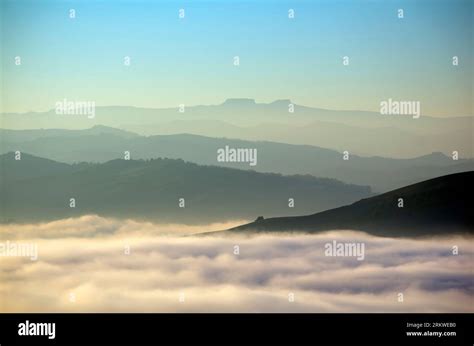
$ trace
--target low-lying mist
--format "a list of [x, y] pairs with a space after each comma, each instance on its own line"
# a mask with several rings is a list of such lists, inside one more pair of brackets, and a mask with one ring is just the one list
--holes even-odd
[[[95, 215], [40, 224], [0, 226], [0, 243], [21, 244], [36, 244], [38, 252], [37, 261], [26, 257], [0, 256], [0, 311], [15, 312], [235, 312], [474, 312], [473, 300], [474, 286], [472, 261], [474, 252], [472, 239], [462, 237], [422, 239], [402, 239], [380, 238], [353, 231], [336, 231], [313, 235], [297, 234], [269, 234], [249, 236], [194, 236], [190, 234], [228, 228], [241, 222], [194, 227], [177, 225], [164, 225], [100, 218]], [[326, 246], [335, 242], [365, 244], [363, 259], [352, 256], [327, 256]]]

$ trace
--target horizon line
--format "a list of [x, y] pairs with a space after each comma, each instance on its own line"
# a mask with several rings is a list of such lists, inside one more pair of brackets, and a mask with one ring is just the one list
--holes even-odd
[[[371, 110], [349, 109], [334, 109], [300, 104], [292, 102], [291, 99], [275, 99], [270, 102], [257, 102], [256, 98], [240, 97], [231, 97], [226, 99], [220, 103], [214, 104], [197, 104], [189, 105], [183, 104], [186, 108], [205, 107], [214, 107], [225, 106], [228, 101], [242, 101], [253, 102], [253, 105], [271, 105], [279, 102], [286, 101], [295, 106], [331, 112], [346, 112], [369, 113], [381, 114], [379, 111]], [[116, 105], [100, 105], [95, 108], [130, 108], [150, 110], [166, 110], [179, 109], [181, 104], [179, 104], [174, 107], [153, 107], [130, 105]], [[22, 115], [33, 113], [47, 113], [54, 111], [54, 107], [47, 110], [39, 111], [32, 110], [21, 112], [0, 112], [0, 115], [11, 115], [15, 114]], [[474, 114], [462, 115], [450, 115], [446, 114], [442, 116], [436, 116], [424, 114], [419, 114], [423, 117], [427, 117], [441, 119], [451, 118], [474, 117]], [[80, 100], [70, 100], [74, 102], [94, 102], [96, 101]], [[67, 98], [63, 98], [62, 100], [68, 100]]]

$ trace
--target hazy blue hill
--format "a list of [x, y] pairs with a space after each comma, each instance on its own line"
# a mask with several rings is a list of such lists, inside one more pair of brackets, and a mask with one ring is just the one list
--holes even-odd
[[[28, 130], [26, 135], [20, 130], [0, 130], [7, 134], [0, 148], [0, 153], [17, 150], [27, 152], [38, 156], [69, 163], [85, 161], [90, 162], [103, 162], [117, 158], [124, 158], [124, 151], [130, 151], [132, 159], [147, 159], [161, 157], [173, 158], [208, 165], [215, 165], [243, 169], [252, 169], [262, 172], [272, 172], [284, 174], [309, 174], [319, 177], [327, 177], [358, 185], [369, 185], [377, 192], [383, 192], [439, 176], [465, 171], [474, 170], [474, 160], [455, 160], [439, 152], [410, 159], [393, 159], [381, 157], [363, 157], [352, 154], [349, 161], [342, 160], [342, 153], [334, 150], [305, 145], [294, 145], [263, 141], [248, 141], [235, 139], [213, 138], [187, 134], [163, 135], [145, 137], [119, 130], [102, 127], [95, 127], [87, 130], [63, 130], [54, 130], [54, 134], [50, 134], [50, 130]], [[217, 149], [227, 146], [235, 148], [258, 148], [258, 164], [252, 167], [245, 163], [229, 163], [217, 161]], [[29, 137], [33, 140], [20, 140]]]
[[188, 133], [213, 137], [217, 136], [250, 140], [265, 140], [295, 144], [313, 145], [370, 156], [375, 155], [400, 158], [414, 157], [437, 151], [450, 154], [452, 150], [458, 150], [463, 157], [473, 157], [472, 146], [473, 116], [454, 116], [447, 118], [436, 118], [422, 115], [418, 120], [408, 116], [383, 116], [376, 112], [331, 110], [294, 105], [294, 114], [287, 111], [291, 100], [278, 100], [268, 103], [259, 103], [252, 99], [229, 99], [219, 105], [186, 105], [184, 113], [179, 112], [178, 107], [158, 109], [152, 109], [133, 107], [96, 107], [96, 117], [56, 115], [53, 111], [39, 113], [9, 114], [0, 114], [0, 120], [2, 127], [14, 129], [38, 129], [49, 123], [56, 128], [81, 129], [97, 125], [117, 127], [147, 135]]
[[[466, 172], [441, 177], [429, 180], [356, 202], [350, 205], [306, 216], [273, 218], [260, 220], [252, 223], [234, 228], [229, 232], [269, 232], [294, 231], [315, 232], [344, 229], [349, 230], [359, 230], [381, 236], [427, 236], [439, 234], [466, 233], [474, 234], [474, 220], [472, 212], [474, 208], [472, 194], [474, 190], [474, 172]], [[398, 208], [398, 198], [404, 198], [404, 208]]]
[[[33, 173], [37, 167], [49, 167], [49, 174], [20, 179], [9, 173], [1, 181], [2, 222], [22, 222], [55, 219], [92, 213], [100, 215], [182, 223], [201, 223], [234, 219], [251, 219], [257, 214], [278, 215], [282, 213], [294, 215], [316, 210], [323, 210], [356, 200], [370, 195], [370, 188], [361, 186], [348, 185], [332, 179], [323, 179], [310, 176], [286, 176], [212, 166], [203, 166], [181, 160], [163, 159], [145, 160], [114, 160], [99, 164], [66, 165], [24, 154], [22, 163]], [[8, 172], [17, 172], [17, 163], [10, 154], [1, 156], [2, 170]], [[69, 208], [69, 198], [76, 198], [77, 204], [75, 209]], [[178, 208], [178, 198], [185, 198], [185, 208]], [[295, 208], [288, 208], [288, 198], [295, 198]]]
[[132, 131], [146, 135], [188, 133], [203, 136], [237, 138], [248, 140], [262, 140], [280, 142], [291, 144], [320, 146], [341, 151], [348, 150], [354, 154], [369, 156], [375, 155], [396, 158], [408, 158], [438, 151], [450, 155], [454, 147], [465, 157], [473, 157], [471, 135], [472, 137], [472, 125], [465, 125], [465, 118], [456, 118], [451, 121], [458, 126], [453, 130], [450, 122], [445, 128], [444, 121], [435, 121], [436, 127], [444, 127], [438, 132], [427, 132], [425, 127], [417, 125], [412, 128], [402, 129], [395, 127], [363, 127], [359, 124], [349, 125], [332, 121], [315, 121], [307, 122], [295, 120], [286, 122], [278, 121], [277, 117], [249, 126], [236, 125], [236, 121], [208, 120], [198, 120], [185, 116], [172, 121], [155, 124], [149, 122], [126, 125]]
[[75, 170], [71, 165], [47, 159], [36, 157], [23, 152], [21, 155], [21, 160], [15, 160], [15, 154], [12, 152], [0, 155], [0, 180], [3, 184], [13, 180], [21, 180], [26, 178], [37, 177], [52, 176], [70, 173]]
[[5, 143], [20, 143], [44, 138], [59, 137], [64, 138], [62, 137], [70, 138], [94, 135], [114, 135], [123, 138], [130, 138], [137, 137], [140, 136], [132, 132], [100, 125], [97, 125], [90, 128], [77, 130], [59, 129], [49, 129], [27, 130], [20, 130], [0, 129], [0, 136]]

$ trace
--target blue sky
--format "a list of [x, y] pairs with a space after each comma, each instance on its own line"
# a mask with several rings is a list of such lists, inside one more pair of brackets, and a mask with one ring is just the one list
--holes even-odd
[[[371, 1], [367, 0], [263, 1], [131, 1], [101, 1], [1, 0], [2, 107], [5, 112], [41, 111], [53, 108], [55, 102], [64, 98], [79, 100], [93, 100], [99, 105], [125, 105], [149, 107], [174, 107], [181, 103], [188, 105], [222, 103], [226, 98], [247, 97], [263, 102], [289, 98], [298, 104], [335, 109], [377, 110], [381, 99], [419, 100], [422, 104], [422, 113], [443, 116], [472, 114], [473, 47], [473, 2], [468, 0], [445, 0]], [[459, 56], [460, 65], [455, 67], [450, 63], [454, 55]], [[123, 56], [131, 56], [131, 66], [123, 66]], [[350, 56], [350, 66], [342, 66], [342, 56]], [[14, 56], [22, 56], [22, 66], [14, 65]], [[240, 56], [240, 67], [233, 66], [233, 56]], [[70, 8], [76, 9], [76, 19], [69, 19]], [[185, 19], [178, 19], [179, 8], [185, 9]], [[295, 9], [295, 19], [288, 19], [289, 8]], [[404, 20], [397, 17], [398, 8], [404, 9]]]

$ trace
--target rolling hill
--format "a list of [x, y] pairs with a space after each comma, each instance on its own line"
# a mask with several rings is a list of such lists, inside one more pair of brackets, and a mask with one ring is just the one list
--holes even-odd
[[[173, 159], [129, 160], [118, 159], [98, 164], [85, 163], [70, 165], [36, 157], [23, 153], [21, 161], [16, 161], [12, 152], [0, 156], [0, 192], [1, 222], [17, 223], [58, 219], [89, 214], [165, 222], [196, 224], [232, 220], [254, 219], [255, 214], [278, 215], [282, 213], [296, 215], [314, 210], [323, 210], [354, 201], [372, 195], [369, 187], [345, 184], [333, 179], [316, 178], [308, 175], [296, 175], [288, 176], [213, 166], [204, 166]], [[70, 198], [75, 198], [76, 208], [70, 208]], [[289, 198], [294, 199], [294, 207], [289, 207]], [[180, 198], [184, 198], [184, 207], [179, 207]]]

